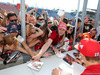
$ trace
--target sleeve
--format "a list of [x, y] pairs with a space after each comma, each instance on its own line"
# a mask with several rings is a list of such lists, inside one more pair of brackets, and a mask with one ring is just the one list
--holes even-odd
[[56, 38], [56, 31], [52, 31], [51, 36], [49, 38], [53, 40]]
[[21, 36], [18, 36], [18, 39], [21, 44], [24, 40], [25, 39]]

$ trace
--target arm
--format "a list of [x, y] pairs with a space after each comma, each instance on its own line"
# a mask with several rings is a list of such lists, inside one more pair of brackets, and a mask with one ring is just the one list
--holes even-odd
[[63, 20], [66, 14], [65, 13], [62, 17], [61, 15], [61, 21], [59, 22], [63, 22]]
[[61, 73], [59, 69], [57, 68], [56, 68], [52, 70], [52, 75], [61, 75]]
[[4, 27], [0, 27], [0, 32], [3, 32], [4, 29], [5, 31], [8, 30]]
[[16, 46], [18, 47], [14, 50], [17, 50], [21, 52], [29, 55], [29, 54], [26, 50], [19, 46]]
[[33, 56], [37, 54], [37, 52], [33, 52], [28, 46], [25, 42], [24, 40], [21, 44], [22, 44], [25, 49], [30, 55], [31, 56]]
[[43, 31], [39, 28], [36, 27], [36, 30], [38, 30], [38, 33], [34, 34], [31, 34], [27, 39], [27, 41], [31, 40], [43, 34]]
[[49, 47], [53, 41], [53, 40], [49, 38], [47, 41], [42, 47], [39, 53], [39, 55], [38, 53], [35, 57], [31, 57], [35, 60], [33, 61], [39, 60], [41, 56], [42, 56], [44, 52], [46, 52]]
[[29, 47], [33, 47], [34, 46], [39, 42], [41, 41], [35, 39], [33, 40], [29, 43]]
[[28, 38], [29, 34], [29, 25], [26, 25], [26, 35]]
[[41, 14], [43, 17], [43, 14], [45, 11], [46, 10], [42, 10]]
[[0, 60], [3, 61], [5, 60], [0, 57]]
[[42, 57], [42, 55], [45, 51], [46, 52], [49, 47], [53, 41], [52, 39], [48, 39], [47, 41], [42, 47], [39, 53]]
[[52, 32], [52, 30], [48, 27], [47, 27], [49, 32], [48, 37], [50, 37]]
[[80, 37], [82, 37], [82, 33], [80, 33], [76, 35], [76, 39]]
[[7, 14], [5, 9], [4, 8], [1, 12], [1, 13], [4, 17], [2, 22], [2, 26], [5, 27], [6, 27], [7, 18]]
[[26, 13], [29, 14], [33, 12], [33, 11], [37, 11], [38, 9], [39, 8], [35, 8], [31, 10]]

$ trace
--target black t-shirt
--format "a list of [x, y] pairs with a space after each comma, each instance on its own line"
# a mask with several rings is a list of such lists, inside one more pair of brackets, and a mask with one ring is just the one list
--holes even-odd
[[57, 31], [58, 30], [58, 26], [55, 25], [50, 28], [53, 32], [53, 30]]
[[83, 33], [91, 31], [89, 30], [92, 29], [93, 26], [90, 24], [84, 24], [84, 26]]

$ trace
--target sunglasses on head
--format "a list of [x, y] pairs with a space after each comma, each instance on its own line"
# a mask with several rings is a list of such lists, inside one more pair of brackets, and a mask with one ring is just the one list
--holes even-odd
[[45, 19], [39, 19], [41, 21]]
[[51, 24], [53, 22], [48, 22], [48, 24]]
[[15, 20], [9, 20], [12, 22], [17, 21], [17, 19], [13, 19]]

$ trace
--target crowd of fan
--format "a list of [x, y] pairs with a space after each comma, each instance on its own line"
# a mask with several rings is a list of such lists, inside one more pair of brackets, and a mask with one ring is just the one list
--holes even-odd
[[[61, 52], [63, 52], [72, 50], [72, 48], [74, 36], [75, 33], [74, 32], [75, 28], [76, 20], [72, 19], [68, 20], [66, 16], [65, 18], [65, 14], [59, 18], [50, 18], [48, 13], [47, 15], [47, 18], [48, 20], [45, 21], [44, 15], [45, 10], [44, 9], [41, 13], [41, 15], [36, 15], [38, 8], [35, 8], [27, 12], [26, 11], [28, 9], [28, 5], [25, 5], [25, 23], [26, 29], [26, 43], [25, 40], [22, 36], [21, 31], [21, 12], [19, 7], [18, 11], [19, 9], [19, 15], [16, 15], [16, 12], [11, 11], [7, 13], [5, 9], [2, 9], [0, 13], [1, 14], [0, 17], [0, 56], [2, 56], [2, 50], [4, 49], [5, 52], [9, 50], [9, 52], [13, 50], [17, 50], [21, 52], [30, 55], [34, 60], [32, 61], [36, 61], [39, 60], [41, 56], [44, 57], [48, 57], [54, 54], [59, 54], [61, 50]], [[94, 20], [89, 18], [90, 17], [86, 16], [84, 22], [84, 27], [83, 31], [80, 31], [80, 28], [82, 20], [79, 18], [78, 17], [77, 26], [77, 31], [75, 39], [76, 39], [76, 42], [80, 42], [79, 41], [87, 38], [89, 39], [93, 39], [99, 42], [100, 38], [100, 24], [98, 21], [97, 29], [92, 27], [94, 27]], [[52, 74], [55, 75], [56, 75], [55, 72], [57, 72], [57, 69], [54, 69]], [[4, 61], [5, 60], [0, 57], [0, 60]], [[80, 62], [79, 62], [80, 64], [82, 63]], [[47, 21], [47, 23], [45, 22]], [[21, 45], [22, 43], [22, 47]], [[100, 51], [100, 48], [99, 49]], [[31, 50], [32, 49], [34, 50]]]

